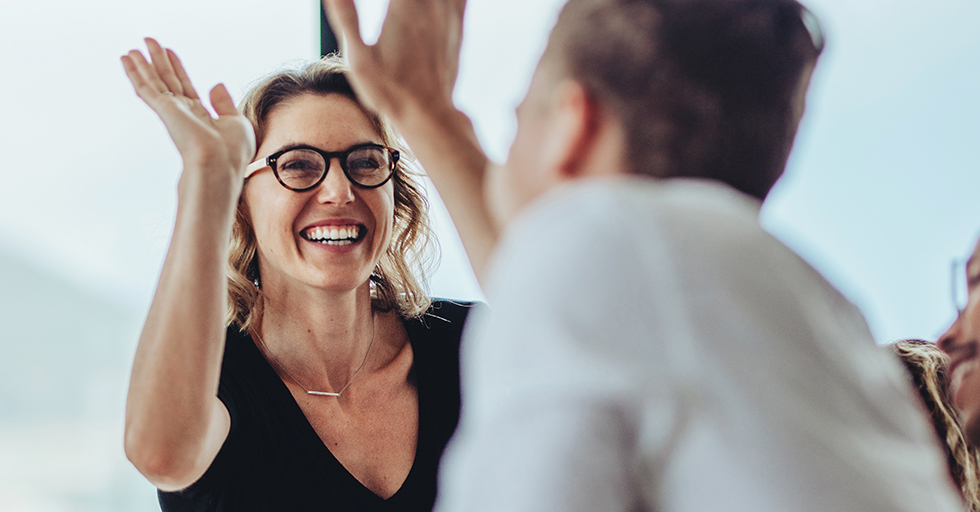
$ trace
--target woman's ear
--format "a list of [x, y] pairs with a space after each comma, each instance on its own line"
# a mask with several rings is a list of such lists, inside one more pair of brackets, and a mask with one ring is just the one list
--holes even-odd
[[548, 168], [557, 170], [559, 180], [579, 177], [585, 173], [584, 164], [588, 159], [589, 154], [593, 149], [597, 131], [598, 112], [597, 105], [587, 90], [581, 83], [571, 80], [565, 80], [555, 87], [552, 110], [541, 150], [542, 160]]

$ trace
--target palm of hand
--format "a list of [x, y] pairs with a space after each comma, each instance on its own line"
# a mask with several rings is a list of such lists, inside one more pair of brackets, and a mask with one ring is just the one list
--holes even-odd
[[223, 168], [233, 173], [232, 177], [241, 182], [245, 167], [255, 154], [255, 136], [251, 123], [235, 108], [234, 103], [224, 86], [220, 84], [210, 91], [210, 101], [218, 117], [213, 117], [202, 102], [186, 74], [180, 61], [172, 51], [163, 49], [154, 39], [146, 39], [152, 61], [152, 65], [135, 49], [121, 59], [128, 76], [140, 98], [154, 110], [164, 123], [185, 163], [185, 168], [196, 164], [200, 167]]
[[360, 34], [357, 13], [352, 0], [324, 0], [333, 26], [344, 34], [343, 50], [354, 71], [352, 80], [361, 97], [375, 109], [396, 117], [407, 103], [430, 106], [452, 104], [452, 93], [456, 82], [462, 38], [462, 25], [466, 0], [404, 0], [391, 2], [378, 42], [370, 46], [365, 44]]

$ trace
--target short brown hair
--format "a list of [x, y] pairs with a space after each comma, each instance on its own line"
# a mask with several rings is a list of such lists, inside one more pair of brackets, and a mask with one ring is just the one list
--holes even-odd
[[[373, 308], [385, 311], [395, 309], [405, 318], [418, 317], [428, 309], [431, 301], [423, 288], [425, 274], [435, 257], [434, 240], [428, 218], [428, 203], [418, 178], [422, 175], [410, 151], [383, 116], [367, 110], [359, 100], [349, 83], [349, 67], [339, 56], [331, 55], [298, 69], [278, 72], [259, 81], [246, 95], [239, 108], [252, 123], [259, 146], [264, 137], [268, 117], [281, 103], [306, 94], [326, 95], [338, 94], [353, 100], [366, 115], [386, 145], [399, 150], [402, 155], [397, 164], [392, 180], [394, 187], [394, 220], [392, 241], [371, 275]], [[228, 324], [235, 324], [244, 331], [255, 328], [261, 312], [261, 290], [256, 283], [260, 280], [256, 240], [243, 195], [239, 202], [233, 227], [228, 269], [229, 297]]]
[[960, 491], [970, 511], [980, 512], [980, 454], [976, 448], [968, 442], [957, 418], [957, 413], [952, 404], [948, 371], [949, 358], [935, 344], [921, 340], [904, 340], [889, 346], [899, 356], [910, 374], [912, 384], [919, 393], [946, 454], [950, 474]]
[[545, 59], [555, 58], [564, 75], [582, 83], [598, 102], [622, 123], [627, 137], [627, 160], [631, 172], [659, 177], [697, 177], [717, 179], [760, 199], [765, 197], [784, 170], [795, 133], [797, 115], [794, 107], [803, 77], [822, 49], [822, 37], [810, 31], [807, 23], [816, 19], [795, 0], [568, 0], [551, 35]]

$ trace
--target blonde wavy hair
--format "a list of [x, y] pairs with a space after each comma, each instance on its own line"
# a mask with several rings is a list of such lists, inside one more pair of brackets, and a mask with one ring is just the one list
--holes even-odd
[[[268, 116], [282, 103], [296, 97], [308, 94], [324, 95], [338, 94], [353, 100], [370, 120], [385, 145], [398, 150], [401, 154], [391, 181], [394, 185], [394, 219], [391, 243], [377, 264], [370, 278], [373, 308], [384, 311], [397, 310], [405, 319], [421, 316], [430, 307], [430, 299], [424, 288], [425, 276], [438, 255], [428, 217], [429, 206], [419, 179], [422, 173], [410, 151], [386, 118], [365, 108], [353, 90], [348, 79], [349, 67], [339, 56], [331, 55], [297, 69], [278, 72], [262, 79], [251, 88], [238, 108], [252, 123], [259, 146], [264, 138]], [[238, 204], [232, 235], [227, 271], [229, 297], [227, 323], [237, 325], [243, 332], [258, 328], [262, 309], [257, 243], [243, 195]]]
[[967, 441], [950, 396], [948, 369], [948, 356], [933, 343], [920, 340], [903, 340], [889, 346], [898, 355], [909, 371], [913, 385], [919, 392], [926, 408], [930, 414], [936, 432], [943, 443], [950, 473], [961, 493], [968, 510], [974, 512], [980, 512], [980, 454], [977, 449]]

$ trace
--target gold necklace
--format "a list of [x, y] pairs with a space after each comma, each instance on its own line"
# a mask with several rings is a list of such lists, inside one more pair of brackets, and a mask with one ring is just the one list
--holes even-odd
[[346, 385], [338, 392], [317, 391], [306, 388], [278, 359], [271, 350], [268, 349], [258, 332], [253, 333], [255, 337], [280, 369], [286, 373], [301, 389], [309, 395], [318, 396], [340, 397], [345, 390], [349, 387], [364, 366], [366, 362], [374, 341], [376, 332], [376, 325], [374, 312], [372, 309], [372, 337], [362, 362]]

